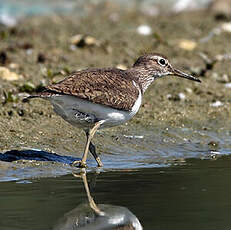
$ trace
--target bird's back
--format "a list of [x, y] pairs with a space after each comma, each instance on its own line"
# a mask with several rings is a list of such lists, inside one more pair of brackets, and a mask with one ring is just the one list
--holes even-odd
[[131, 75], [129, 71], [126, 71], [115, 68], [109, 68], [99, 69], [96, 68], [92, 69], [88, 69], [74, 72], [68, 76], [63, 80], [55, 84], [48, 85], [43, 92], [38, 95], [42, 97], [47, 97], [51, 96], [55, 94], [61, 94], [73, 96], [90, 101], [91, 102], [111, 107], [115, 109], [125, 110], [130, 111], [135, 103], [137, 98], [139, 94], [139, 89], [135, 85]]

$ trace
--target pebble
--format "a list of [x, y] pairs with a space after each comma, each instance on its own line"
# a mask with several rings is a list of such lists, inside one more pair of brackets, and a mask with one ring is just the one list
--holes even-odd
[[197, 43], [191, 40], [183, 39], [181, 40], [180, 40], [178, 44], [179, 48], [189, 51], [191, 51], [195, 49], [197, 45]]
[[8, 59], [7, 53], [5, 51], [1, 51], [3, 52], [0, 52], [0, 62], [3, 66], [4, 65], [7, 63]]
[[186, 95], [183, 93], [181, 92], [177, 95], [167, 94], [166, 96], [168, 100], [179, 101], [181, 100], [182, 101], [186, 99]]
[[223, 85], [227, 88], [231, 88], [231, 82], [227, 83]]
[[119, 64], [115, 67], [122, 70], [126, 70], [127, 68], [128, 67], [123, 64]]
[[231, 13], [231, 7], [230, 0], [213, 0], [212, 2], [211, 0], [210, 6], [211, 7], [209, 7], [212, 12], [215, 13], [217, 18], [225, 19], [229, 17], [230, 17]]
[[18, 74], [14, 72], [11, 72], [8, 68], [4, 67], [0, 67], [0, 78], [1, 78], [8, 81], [14, 81], [19, 80], [23, 78], [23, 76]]
[[10, 63], [9, 66], [9, 68], [14, 69], [15, 69], [19, 68], [19, 64], [15, 63]]
[[167, 99], [171, 99], [172, 97], [172, 95], [171, 94], [167, 94], [166, 97]]
[[17, 112], [19, 116], [24, 116], [24, 110], [23, 109], [19, 109]]
[[219, 77], [218, 73], [214, 72], [211, 74], [211, 77], [215, 79], [219, 79]]
[[109, 16], [109, 20], [115, 23], [116, 22], [118, 22], [120, 17], [118, 13], [111, 13]]
[[140, 135], [125, 135], [123, 136], [127, 138], [131, 138], [134, 139], [132, 138], [138, 139], [142, 139], [145, 137], [142, 135], [138, 136]]
[[182, 12], [183, 11], [196, 9], [200, 6], [195, 2], [197, 1], [185, 0], [177, 0], [179, 1], [175, 1], [175, 3], [173, 7], [173, 11], [176, 13]]
[[[16, 17], [12, 16], [14, 15], [10, 16], [10, 14], [6, 13], [8, 11], [3, 9], [5, 8], [2, 6], [3, 8], [1, 9], [0, 20], [0, 24], [4, 24], [3, 25], [8, 27], [12, 27], [17, 25], [17, 22]], [[3, 2], [2, 4], [4, 4]], [[10, 5], [9, 6], [10, 8]]]
[[209, 146], [214, 147], [218, 147], [219, 145], [219, 143], [215, 141], [210, 141], [208, 144]]
[[192, 93], [193, 92], [192, 89], [187, 87], [185, 90], [187, 93]]
[[230, 82], [229, 81], [229, 76], [227, 74], [223, 74], [222, 77], [222, 81], [224, 81], [226, 83]]
[[40, 63], [44, 63], [46, 60], [46, 58], [44, 54], [40, 53], [39, 53], [37, 57], [37, 62]]
[[[82, 34], [79, 34], [75, 35], [70, 38], [70, 42], [71, 44], [76, 46], [82, 48], [86, 46], [99, 46], [100, 44], [100, 42], [95, 38], [91, 36]], [[72, 48], [73, 50], [73, 47]]]
[[212, 107], [219, 107], [224, 105], [221, 101], [217, 101], [212, 103], [209, 105]]
[[182, 93], [182, 92], [178, 94], [180, 100], [185, 100], [186, 97], [184, 93]]
[[152, 31], [151, 27], [147, 25], [143, 24], [145, 25], [141, 25], [137, 27], [137, 33], [141, 35], [146, 36], [151, 35]]
[[221, 26], [221, 28], [223, 31], [231, 33], [231, 22], [226, 22], [228, 23], [223, 23]]
[[33, 53], [33, 49], [26, 49], [26, 53], [27, 55], [31, 55]]

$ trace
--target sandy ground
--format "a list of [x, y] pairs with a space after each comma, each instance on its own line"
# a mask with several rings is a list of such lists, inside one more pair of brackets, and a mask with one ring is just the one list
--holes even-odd
[[[231, 53], [230, 33], [229, 29], [220, 30], [219, 34], [213, 36], [203, 43], [199, 40], [206, 37], [216, 28], [221, 28], [225, 21], [217, 21], [213, 15], [206, 11], [187, 13], [176, 15], [166, 15], [153, 17], [134, 12], [123, 14], [113, 12], [109, 10], [99, 13], [93, 13], [85, 18], [81, 18], [76, 15], [63, 16], [37, 17], [22, 20], [15, 28], [0, 27], [0, 61], [4, 67], [22, 76], [18, 80], [10, 81], [10, 77], [6, 79], [0, 78], [0, 93], [1, 97], [0, 118], [0, 147], [1, 151], [12, 149], [35, 148], [66, 154], [80, 153], [85, 139], [83, 133], [68, 124], [54, 113], [50, 104], [40, 99], [36, 99], [26, 103], [22, 102], [23, 96], [33, 92], [43, 85], [61, 80], [69, 72], [90, 67], [109, 67], [121, 65], [130, 67], [139, 55], [150, 52], [158, 52], [167, 55], [174, 66], [189, 73], [198, 75], [203, 82], [200, 84], [175, 77], [168, 77], [158, 80], [149, 88], [144, 97], [142, 107], [133, 120], [126, 125], [101, 132], [95, 139], [100, 147], [105, 137], [109, 137], [118, 132], [125, 132], [136, 125], [144, 127], [156, 124], [177, 127], [193, 127], [197, 129], [229, 130], [231, 122], [231, 89], [227, 83], [231, 82], [231, 68], [229, 56], [225, 59], [218, 56]], [[77, 34], [89, 35], [93, 37], [93, 45], [80, 44], [80, 47], [71, 45], [70, 38]], [[143, 24], [149, 25], [154, 33], [146, 36], [137, 33], [137, 27]], [[201, 53], [207, 56], [207, 62], [201, 57]], [[219, 60], [213, 65], [214, 59]]]

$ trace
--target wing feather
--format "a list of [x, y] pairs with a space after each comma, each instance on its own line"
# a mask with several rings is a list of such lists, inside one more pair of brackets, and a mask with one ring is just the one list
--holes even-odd
[[59, 83], [53, 84], [46, 87], [45, 91], [42, 92], [45, 94], [63, 94], [68, 95], [75, 96], [79, 98], [88, 100], [94, 103], [101, 104], [117, 109], [130, 111], [136, 100], [139, 94], [139, 90], [137, 88], [133, 83], [131, 74], [127, 71], [120, 70], [120, 69], [113, 68], [111, 69], [89, 69], [75, 72], [70, 75]]

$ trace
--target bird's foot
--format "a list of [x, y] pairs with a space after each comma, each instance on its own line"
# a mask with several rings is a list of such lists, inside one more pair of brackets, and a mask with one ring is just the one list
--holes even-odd
[[103, 167], [103, 163], [101, 161], [99, 157], [98, 157], [95, 159], [98, 165], [98, 167]]
[[[73, 162], [72, 161], [71, 165], [79, 168], [86, 168], [87, 166], [86, 162], [84, 162], [81, 160], [77, 160]], [[98, 165], [98, 167], [103, 167], [103, 163], [101, 161], [99, 157], [98, 158], [97, 156], [96, 161]]]
[[80, 168], [86, 168], [87, 165], [85, 164], [87, 163], [79, 160], [77, 160], [71, 163], [73, 164], [70, 165]]

